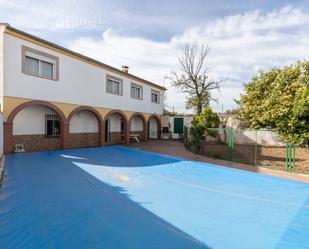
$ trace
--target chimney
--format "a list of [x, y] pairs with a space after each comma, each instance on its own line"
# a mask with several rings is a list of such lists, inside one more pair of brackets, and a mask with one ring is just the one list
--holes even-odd
[[122, 66], [122, 71], [126, 73], [128, 73], [129, 67], [125, 65]]

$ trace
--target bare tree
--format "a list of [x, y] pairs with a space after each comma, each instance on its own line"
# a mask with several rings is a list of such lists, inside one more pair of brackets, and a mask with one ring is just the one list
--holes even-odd
[[192, 43], [186, 43], [183, 49], [183, 55], [178, 58], [180, 64], [181, 74], [174, 71], [171, 73], [171, 77], [172, 85], [179, 89], [183, 92], [188, 94], [186, 105], [187, 109], [194, 108], [197, 114], [201, 113], [204, 107], [209, 105], [210, 100], [214, 100], [211, 96], [210, 90], [219, 89], [221, 81], [216, 81], [209, 78], [208, 69], [205, 64], [207, 55], [209, 54], [209, 48], [204, 44], [199, 45], [196, 41]]

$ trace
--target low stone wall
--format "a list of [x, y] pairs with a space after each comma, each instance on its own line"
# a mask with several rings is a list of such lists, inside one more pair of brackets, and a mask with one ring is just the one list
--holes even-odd
[[296, 155], [296, 168], [299, 172], [303, 172], [309, 174], [309, 148], [296, 148], [295, 157]]
[[228, 158], [228, 149], [227, 145], [223, 144], [214, 144], [210, 143], [212, 144], [207, 144], [203, 145], [202, 152], [204, 155], [218, 159], [222, 159], [227, 160]]
[[23, 144], [26, 152], [32, 152], [41, 151], [54, 150], [61, 149], [61, 138], [59, 137], [47, 137], [44, 135], [15, 135], [13, 136], [13, 140], [14, 150], [16, 144]]
[[235, 162], [238, 162], [250, 164], [254, 164], [256, 163], [258, 165], [271, 167], [279, 169], [284, 169], [285, 165], [286, 154], [286, 150], [285, 147], [271, 146], [267, 146], [244, 145], [235, 144], [234, 147], [234, 158], [233, 158]]
[[[234, 144], [233, 155], [233, 161], [236, 162], [254, 165], [258, 165], [267, 167], [275, 169], [284, 169], [285, 165], [286, 155], [286, 148], [282, 146], [265, 146], [250, 144]], [[200, 153], [207, 156], [215, 158], [220, 159], [228, 160], [228, 147], [226, 144], [218, 143], [205, 143]], [[305, 148], [298, 147], [296, 150], [296, 161], [295, 163], [297, 172], [301, 172], [309, 173], [309, 148]]]
[[94, 147], [99, 146], [99, 133], [95, 132], [97, 133], [70, 133], [69, 136], [69, 148], [77, 148], [90, 147]]

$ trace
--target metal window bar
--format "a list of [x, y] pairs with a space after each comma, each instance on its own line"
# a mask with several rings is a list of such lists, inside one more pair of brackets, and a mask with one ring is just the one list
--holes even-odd
[[54, 114], [46, 114], [45, 117], [45, 136], [50, 138], [51, 137], [59, 137], [60, 135], [60, 123], [59, 116]]

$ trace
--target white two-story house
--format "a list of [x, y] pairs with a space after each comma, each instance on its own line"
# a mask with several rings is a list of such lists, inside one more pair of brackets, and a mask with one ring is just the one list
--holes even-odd
[[133, 75], [128, 72], [128, 67], [124, 67], [120, 70], [37, 37], [14, 28], [6, 24], [0, 24], [0, 87], [1, 107], [4, 117], [4, 149], [5, 153], [13, 152], [16, 144], [23, 144], [26, 151], [38, 151], [96, 146], [102, 146], [108, 144], [129, 143], [132, 136], [138, 135], [140, 140], [159, 139], [161, 130], [160, 117], [163, 113], [163, 97], [164, 87]]

